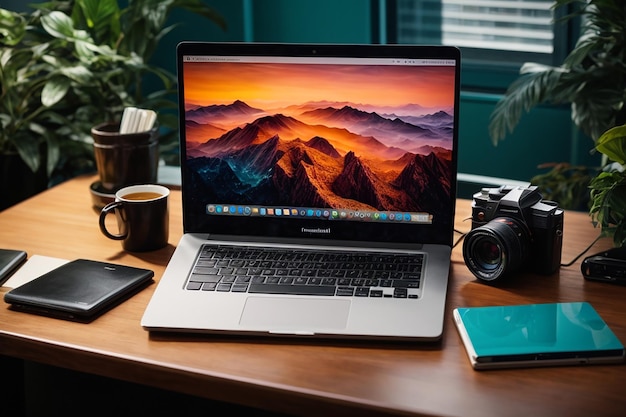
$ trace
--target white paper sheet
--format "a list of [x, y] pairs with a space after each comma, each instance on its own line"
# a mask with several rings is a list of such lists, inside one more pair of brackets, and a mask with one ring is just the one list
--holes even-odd
[[70, 261], [67, 260], [39, 255], [32, 255], [3, 285], [4, 287], [15, 288], [40, 276]]

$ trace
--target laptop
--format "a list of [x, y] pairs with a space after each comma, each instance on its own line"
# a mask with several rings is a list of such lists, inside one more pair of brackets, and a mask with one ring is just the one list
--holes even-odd
[[177, 46], [183, 222], [184, 234], [168, 264], [142, 317], [141, 326], [150, 331], [190, 332], [230, 335], [355, 339], [395, 341], [437, 341], [442, 337], [453, 234], [456, 188], [460, 55], [457, 48], [444, 46], [226, 43], [184, 42]]

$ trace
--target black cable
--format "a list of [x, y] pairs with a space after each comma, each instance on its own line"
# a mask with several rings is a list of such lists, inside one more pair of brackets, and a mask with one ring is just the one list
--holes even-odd
[[[461, 236], [453, 243], [452, 248], [455, 248], [463, 239], [468, 233], [469, 232], [463, 232], [455, 228], [454, 231], [455, 232], [460, 234]], [[472, 220], [472, 217], [467, 217], [462, 220], [462, 221], [466, 222], [464, 221]]]
[[601, 233], [600, 235], [589, 244], [587, 248], [576, 256], [573, 260], [568, 263], [563, 264], [563, 263], [559, 266], [563, 267], [568, 267], [575, 263], [581, 256], [588, 252], [591, 248], [599, 239], [603, 237]]
[[463, 239], [467, 233], [468, 232], [464, 232], [457, 230], [459, 229], [454, 229], [455, 232], [461, 234], [461, 236], [453, 243], [452, 248], [456, 247]]

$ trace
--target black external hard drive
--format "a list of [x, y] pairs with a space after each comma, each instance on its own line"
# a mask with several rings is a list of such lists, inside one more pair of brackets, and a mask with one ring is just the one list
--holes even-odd
[[6, 293], [4, 297], [5, 302], [11, 304], [12, 309], [69, 320], [83, 322], [89, 322], [129, 297], [151, 282], [154, 275], [153, 271], [139, 268], [82, 259], [78, 259], [65, 264], [45, 274]]
[[21, 250], [7, 249], [0, 249], [0, 285], [4, 284], [4, 283], [12, 274], [27, 258], [27, 253]]
[[584, 259], [581, 265], [581, 270], [584, 278], [589, 280], [613, 283], [618, 284], [626, 284], [626, 248], [621, 247], [611, 249], [588, 257]]

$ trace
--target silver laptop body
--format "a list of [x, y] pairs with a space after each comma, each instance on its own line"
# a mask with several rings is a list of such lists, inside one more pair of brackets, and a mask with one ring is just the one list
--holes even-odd
[[[442, 336], [453, 233], [456, 183], [460, 54], [456, 48], [441, 46], [375, 45], [322, 45], [182, 42], [177, 49], [184, 233], [140, 321], [145, 330], [240, 335], [311, 337], [402, 341], [436, 341]], [[363, 280], [377, 260], [348, 263], [361, 271], [350, 273], [359, 288], [353, 294], [337, 290], [337, 294], [292, 293], [294, 283], [326, 282], [302, 277], [299, 271], [287, 290], [275, 284], [271, 293], [252, 291], [254, 284], [243, 284], [231, 291], [219, 290], [227, 284], [206, 284], [208, 274], [215, 274], [219, 267], [204, 263], [205, 244], [222, 248], [240, 247], [242, 252], [286, 250], [289, 260], [317, 249], [320, 262], [306, 264], [308, 277], [320, 274], [334, 282], [327, 258], [373, 255], [379, 260], [418, 258], [422, 264], [418, 285], [394, 292], [386, 280]], [[244, 269], [227, 267], [229, 275]], [[232, 260], [221, 258], [224, 265]]]

